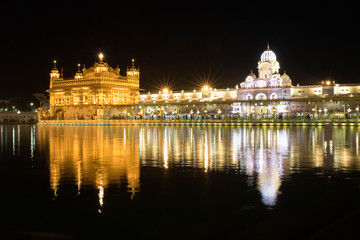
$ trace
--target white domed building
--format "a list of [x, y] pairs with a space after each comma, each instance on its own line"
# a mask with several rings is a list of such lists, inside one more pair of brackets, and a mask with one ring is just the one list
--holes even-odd
[[[274, 51], [268, 46], [261, 55], [257, 65], [258, 73], [251, 71], [240, 84], [232, 88], [217, 89], [212, 86], [204, 86], [200, 89], [195, 89], [191, 91], [164, 89], [160, 91], [139, 94], [138, 104], [148, 104], [143, 106], [140, 111], [148, 113], [177, 112], [195, 114], [216, 114], [220, 113], [245, 115], [256, 114], [257, 116], [279, 114], [304, 113], [313, 113], [319, 109], [319, 112], [335, 111], [331, 102], [327, 105], [324, 103], [309, 104], [308, 98], [327, 98], [337, 96], [360, 96], [360, 86], [358, 83], [348, 84], [337, 84], [332, 80], [326, 80], [315, 85], [293, 85], [292, 80], [286, 72], [280, 73], [280, 64]], [[169, 102], [169, 106], [165, 105]]]
[[[290, 77], [285, 73], [282, 75], [279, 74], [280, 66], [275, 53], [271, 50], [268, 45], [266, 50], [261, 54], [260, 60], [257, 67], [258, 69], [258, 77], [252, 72], [246, 77], [244, 82], [240, 83], [240, 88], [238, 89], [237, 100], [257, 100], [280, 99], [286, 99], [291, 97], [291, 89], [292, 85]], [[249, 109], [248, 110], [249, 106], [242, 110], [245, 112], [252, 112], [268, 114], [270, 110], [264, 106], [263, 108], [256, 108], [256, 110]], [[280, 106], [279, 103], [276, 107], [276, 112], [281, 113], [285, 113], [289, 111], [288, 106]]]

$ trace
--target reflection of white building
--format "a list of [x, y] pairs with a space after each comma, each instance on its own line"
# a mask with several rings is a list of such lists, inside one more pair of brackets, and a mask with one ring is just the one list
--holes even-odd
[[[166, 107], [155, 107], [157, 103], [173, 105], [187, 103], [191, 104], [205, 102], [215, 102], [219, 105], [219, 101], [232, 101], [232, 104], [226, 103], [222, 107], [216, 106], [213, 110], [214, 113], [220, 108], [228, 113], [235, 113], [248, 114], [252, 113], [263, 114], [282, 113], [305, 112], [311, 112], [313, 105], [302, 102], [286, 101], [286, 99], [303, 98], [322, 98], [338, 96], [345, 96], [349, 97], [353, 96], [360, 95], [360, 84], [335, 84], [335, 81], [329, 80], [324, 80], [321, 84], [301, 86], [298, 84], [294, 86], [290, 77], [285, 71], [280, 75], [280, 65], [274, 52], [270, 49], [268, 45], [266, 50], [262, 53], [257, 66], [258, 76], [252, 70], [243, 82], [233, 88], [217, 89], [210, 86], [204, 86], [201, 90], [185, 91], [172, 91], [168, 89], [163, 90], [156, 93], [149, 92], [144, 94], [139, 94], [139, 104], [151, 104], [155, 105], [144, 110], [143, 114], [161, 112], [166, 112]], [[181, 108], [169, 110], [167, 112], [180, 111], [183, 113], [190, 112], [193, 108], [189, 106], [187, 110]], [[273, 99], [284, 99], [284, 101], [270, 102], [263, 104], [260, 100], [270, 100]], [[200, 107], [200, 112], [205, 109]], [[324, 107], [330, 107], [323, 103]], [[209, 107], [207, 107], [208, 112], [209, 114]]]

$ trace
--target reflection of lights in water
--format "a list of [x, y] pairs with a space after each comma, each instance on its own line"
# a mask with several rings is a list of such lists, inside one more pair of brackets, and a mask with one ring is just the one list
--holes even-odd
[[55, 197], [57, 197], [57, 194], [60, 177], [60, 169], [59, 165], [56, 160], [50, 162], [50, 187], [53, 191], [54, 198]]
[[[262, 199], [263, 204], [269, 206], [275, 206], [278, 194], [278, 189], [280, 188], [281, 182], [279, 171], [278, 169], [272, 169], [268, 172], [266, 171], [263, 173], [259, 174], [258, 181], [258, 188], [261, 193]], [[270, 166], [271, 169], [275, 166]]]
[[32, 161], [34, 157], [34, 156], [35, 142], [36, 141], [35, 136], [36, 135], [35, 132], [35, 125], [31, 128], [30, 135], [31, 135], [30, 138], [30, 155]]
[[12, 147], [13, 155], [15, 155], [15, 129], [13, 126], [12, 133]]
[[[283, 171], [282, 166], [282, 160], [280, 155], [279, 157], [279, 153], [272, 149], [271, 155], [267, 159], [263, 159], [264, 164], [263, 168], [258, 170], [258, 188], [261, 194], [264, 205], [271, 206], [275, 206], [279, 189], [281, 184], [281, 176]], [[258, 155], [262, 157], [264, 155]]]
[[240, 147], [242, 143], [241, 142], [241, 138], [239, 136], [238, 129], [233, 129], [232, 132], [232, 163], [235, 164], [237, 163], [237, 158], [238, 154], [241, 154]]
[[[54, 198], [60, 194], [59, 190], [61, 185], [71, 183], [76, 186], [79, 194], [83, 191], [83, 186], [92, 186], [97, 190], [99, 199], [98, 200], [100, 206], [104, 204], [104, 193], [109, 184], [117, 184], [120, 188], [120, 183], [125, 180], [128, 184], [127, 188], [132, 190], [130, 198], [133, 198], [135, 193], [139, 191], [140, 183], [139, 150], [139, 146], [137, 130], [131, 128], [127, 128], [126, 132], [126, 143], [123, 143], [123, 128], [119, 127], [110, 129], [87, 126], [81, 127], [70, 127], [38, 126], [39, 148], [48, 147], [49, 153], [50, 187], [54, 194]], [[43, 152], [48, 149], [39, 149]]]
[[168, 143], [167, 136], [167, 128], [165, 128], [164, 135], [165, 135], [164, 138], [164, 148], [163, 152], [164, 162], [164, 166], [167, 170], [168, 166], [168, 145], [167, 141]]
[[80, 194], [81, 186], [82, 171], [81, 166], [81, 160], [78, 160], [77, 163], [77, 185], [78, 195]]
[[126, 151], [126, 132], [124, 127], [124, 133], [123, 131], [124, 139], [124, 148]]
[[3, 151], [3, 146], [4, 142], [3, 137], [3, 126], [0, 126], [0, 138], [1, 144], [0, 142], [1, 146], [1, 151]]
[[204, 137], [205, 135], [204, 150], [204, 165], [205, 171], [207, 171], [209, 163], [208, 148], [207, 133], [206, 131], [205, 133]]
[[355, 146], [356, 150], [356, 156], [360, 155], [359, 154], [359, 134], [357, 131], [355, 139], [356, 148]]
[[[257, 179], [257, 187], [260, 192], [262, 201], [264, 205], [269, 206], [275, 206], [276, 204], [278, 193], [281, 183], [281, 178], [283, 174], [283, 165], [282, 156], [288, 154], [288, 144], [289, 138], [287, 134], [282, 131], [277, 130], [276, 132], [272, 132], [276, 135], [269, 134], [269, 133], [265, 136], [261, 130], [258, 140], [259, 146], [254, 152], [255, 156], [257, 171], [258, 174]], [[248, 174], [253, 167], [251, 163], [251, 156], [249, 161], [246, 166]], [[265, 138], [271, 138], [271, 142], [270, 140]], [[267, 143], [267, 147], [263, 145]], [[283, 146], [279, 146], [283, 144]]]
[[99, 204], [100, 208], [98, 210], [99, 213], [103, 212], [101, 210], [102, 205], [103, 207], [104, 191], [103, 182], [103, 178], [101, 173], [99, 173], [99, 185], [98, 187], [99, 191], [98, 195], [99, 199]]
[[333, 155], [333, 142], [331, 139], [329, 142], [329, 154]]
[[17, 128], [17, 136], [18, 134], [17, 139], [17, 150], [19, 154], [20, 152], [21, 146], [20, 148], [21, 144], [20, 139], [21, 141], [20, 134], [21, 131], [20, 130], [20, 125], [18, 125]]

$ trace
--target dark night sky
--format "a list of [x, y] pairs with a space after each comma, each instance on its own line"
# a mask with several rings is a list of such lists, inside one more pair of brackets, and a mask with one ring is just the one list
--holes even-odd
[[49, 73], [54, 59], [58, 60], [58, 67], [64, 67], [64, 77], [74, 75], [77, 63], [85, 64], [89, 68], [97, 59], [98, 49], [101, 48], [107, 62], [114, 67], [119, 63], [121, 70], [121, 74], [125, 74], [126, 66], [130, 66], [130, 58], [136, 58], [136, 64], [141, 70], [141, 87], [147, 90], [155, 90], [161, 82], [172, 82], [174, 90], [195, 89], [200, 78], [209, 77], [217, 88], [233, 87], [243, 81], [251, 69], [256, 70], [257, 63], [268, 42], [280, 61], [281, 73], [285, 69], [292, 79], [294, 84], [316, 84], [327, 78], [333, 78], [339, 83], [360, 83], [358, 61], [360, 41], [358, 40], [359, 18], [356, 2], [351, 5], [340, 4], [336, 2], [318, 6], [308, 4], [270, 5], [270, 3], [245, 3], [218, 1], [148, 1], [145, 5], [142, 1], [110, 2], [100, 1], [94, 2], [40, 1], [36, 3], [32, 1], [12, 1], [3, 5], [0, 16], [2, 49], [0, 55], [0, 78], [1, 84], [0, 99], [5, 99], [15, 96], [26, 95], [47, 90], [49, 83]]

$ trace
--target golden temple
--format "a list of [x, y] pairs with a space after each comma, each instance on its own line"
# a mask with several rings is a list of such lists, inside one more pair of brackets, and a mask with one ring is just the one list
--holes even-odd
[[54, 66], [50, 74], [50, 87], [48, 91], [50, 96], [50, 119], [55, 119], [59, 120], [66, 119], [104, 119], [123, 111], [125, 105], [134, 104], [138, 103], [139, 82], [140, 70], [135, 65], [133, 58], [131, 68], [127, 67], [126, 76], [121, 76], [119, 67], [113, 68], [104, 61], [104, 56], [101, 52], [99, 55], [99, 61], [89, 68], [85, 68], [85, 65], [82, 69], [78, 63], [78, 69], [74, 77], [66, 79], [60, 73], [56, 66], [56, 61], [54, 61]]

